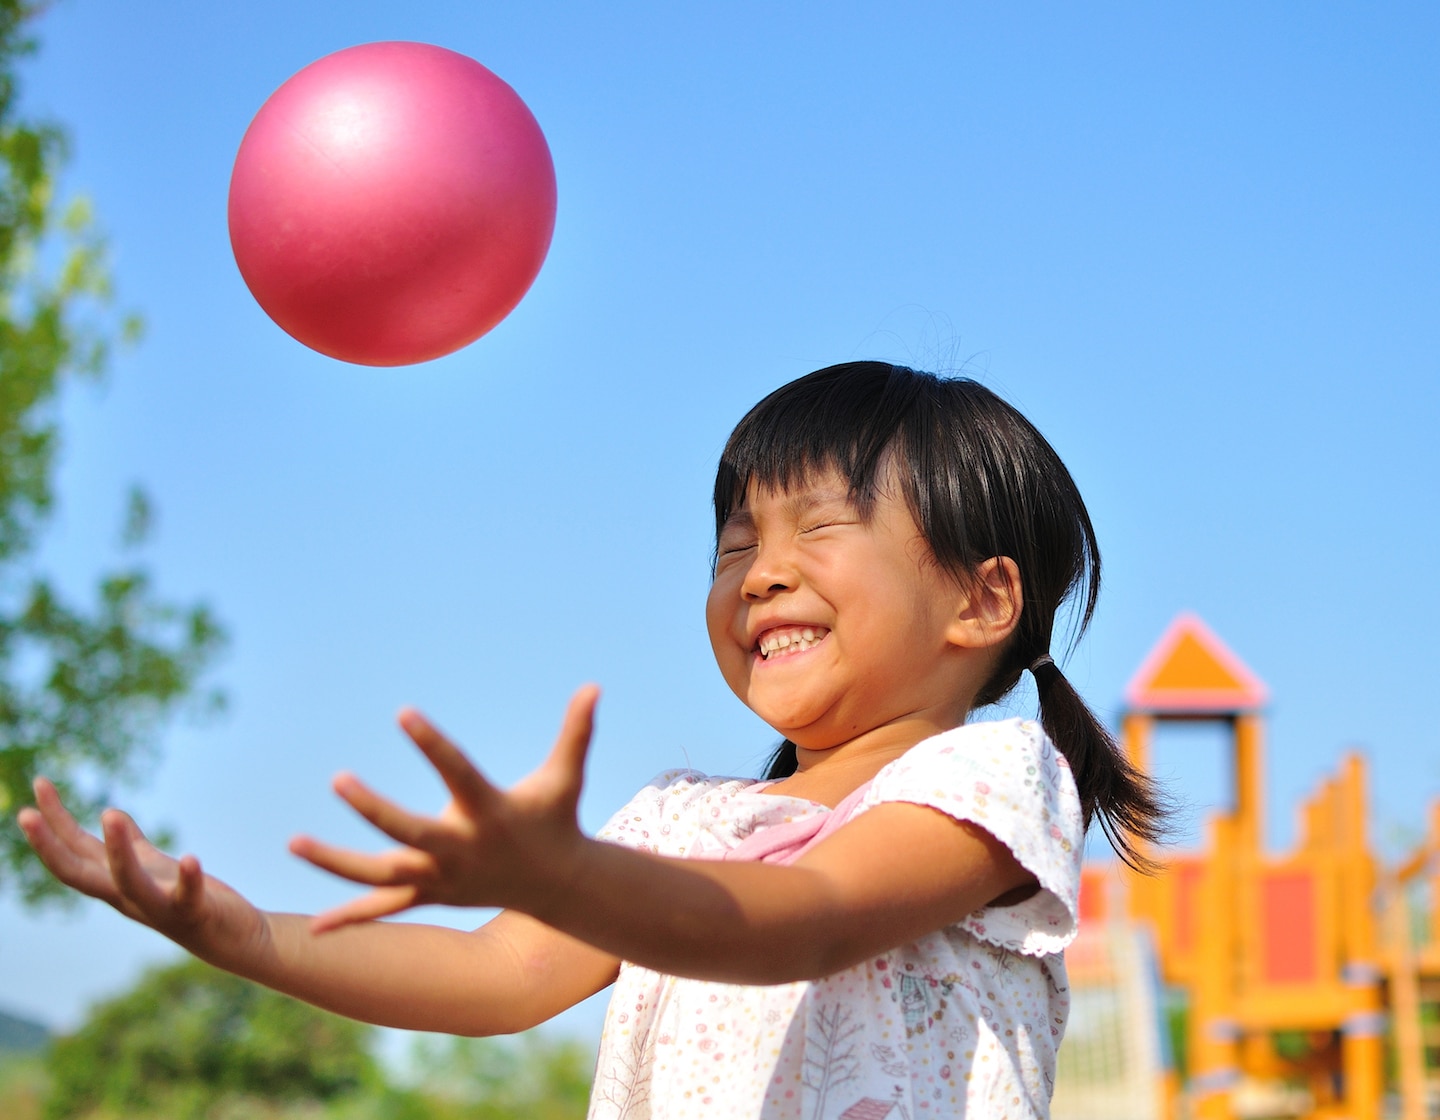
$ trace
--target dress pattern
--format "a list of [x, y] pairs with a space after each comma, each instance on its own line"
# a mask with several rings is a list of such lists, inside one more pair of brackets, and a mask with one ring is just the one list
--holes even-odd
[[1029, 1118], [1048, 1116], [1057, 1049], [1069, 1012], [1069, 992], [1061, 952], [1075, 934], [1083, 834], [1079, 801], [1067, 763], [1033, 721], [1008, 720], [965, 725], [917, 744], [834, 810], [810, 801], [765, 792], [766, 782], [666, 771], [639, 792], [597, 835], [604, 840], [672, 857], [791, 859], [776, 837], [827, 832], [884, 801], [922, 804], [981, 826], [1006, 845], [1040, 882], [1041, 891], [1015, 906], [982, 908], [954, 925], [819, 980], [764, 986], [676, 978], [625, 962], [616, 981], [603, 1031], [589, 1116], [594, 1120], [933, 1120], [944, 1117]]

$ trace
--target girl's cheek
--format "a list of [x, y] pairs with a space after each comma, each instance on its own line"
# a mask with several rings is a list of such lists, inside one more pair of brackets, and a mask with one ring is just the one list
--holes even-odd
[[711, 586], [705, 605], [706, 624], [713, 643], [720, 620], [721, 607], [719, 589], [719, 583], [718, 578]]
[[713, 633], [718, 627], [731, 625], [734, 621], [734, 613], [742, 601], [741, 590], [745, 574], [745, 565], [733, 561], [719, 568], [711, 584], [706, 601], [707, 621]]
[[713, 653], [723, 669], [726, 663], [726, 655], [736, 643], [731, 631], [735, 621], [733, 603], [722, 584], [723, 576], [713, 582], [706, 604], [706, 622]]

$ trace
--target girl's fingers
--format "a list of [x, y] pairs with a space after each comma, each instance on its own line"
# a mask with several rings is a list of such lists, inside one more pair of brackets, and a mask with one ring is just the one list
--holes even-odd
[[458, 747], [449, 740], [416, 709], [403, 709], [398, 718], [400, 725], [440, 775], [457, 803], [475, 815], [481, 815], [501, 794], [483, 776]]
[[44, 778], [37, 778], [34, 784], [37, 808], [57, 840], [71, 850], [78, 857], [99, 860], [104, 859], [104, 845], [99, 839], [83, 829], [65, 807], [54, 785]]
[[434, 822], [411, 813], [374, 792], [352, 775], [343, 774], [334, 779], [333, 788], [357, 813], [378, 829], [397, 841], [411, 847], [425, 847], [424, 841], [434, 832]]
[[433, 877], [433, 862], [420, 851], [403, 850], [377, 855], [369, 855], [327, 844], [303, 835], [292, 840], [289, 846], [291, 852], [315, 866], [341, 878], [376, 887], [390, 887], [417, 883]]
[[43, 863], [58, 880], [70, 887], [108, 902], [115, 899], [113, 885], [102, 851], [99, 859], [87, 858], [78, 854], [57, 835], [51, 823], [42, 812], [32, 808], [27, 808], [20, 811], [18, 822], [29, 843]]
[[53, 784], [40, 777], [34, 784], [37, 808], [22, 810], [19, 823], [29, 842], [43, 862], [60, 881], [75, 889], [113, 905], [119, 901], [104, 845], [99, 839], [82, 829], [62, 803]]
[[408, 886], [380, 888], [360, 898], [311, 918], [310, 927], [312, 933], [319, 934], [350, 924], [373, 920], [399, 913], [416, 905], [420, 900], [416, 888]]
[[126, 813], [111, 809], [102, 814], [101, 822], [110, 873], [120, 895], [142, 913], [149, 916], [160, 917], [172, 908], [173, 901], [171, 893], [162, 888], [141, 865], [135, 849], [135, 840], [143, 835]]
[[543, 770], [555, 772], [552, 776], [560, 781], [567, 789], [572, 787], [577, 795], [583, 779], [584, 765], [593, 733], [595, 712], [600, 692], [597, 685], [585, 685], [573, 695], [567, 707], [562, 726], [550, 755], [543, 766]]
[[204, 874], [198, 859], [192, 855], [185, 855], [179, 860], [177, 868], [177, 881], [174, 897], [175, 906], [186, 917], [197, 917], [203, 904], [204, 888]]

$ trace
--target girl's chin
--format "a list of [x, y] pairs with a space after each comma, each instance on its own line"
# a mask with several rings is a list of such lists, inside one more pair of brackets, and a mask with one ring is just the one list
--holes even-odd
[[831, 742], [822, 734], [818, 734], [820, 724], [824, 719], [826, 708], [818, 705], [814, 708], [800, 707], [793, 704], [766, 704], [763, 699], [752, 697], [746, 705], [778, 734], [810, 749], [825, 749]]

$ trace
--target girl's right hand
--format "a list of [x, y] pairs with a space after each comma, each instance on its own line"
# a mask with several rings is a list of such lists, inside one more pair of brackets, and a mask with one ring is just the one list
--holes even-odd
[[64, 806], [51, 782], [41, 777], [33, 785], [38, 808], [22, 808], [17, 820], [32, 848], [55, 877], [68, 886], [108, 904], [126, 916], [152, 928], [209, 962], [236, 970], [259, 956], [270, 933], [264, 914], [222, 881], [204, 874], [197, 858], [189, 854], [177, 860], [151, 845], [129, 815], [111, 808], [101, 815], [103, 840], [85, 831]]

